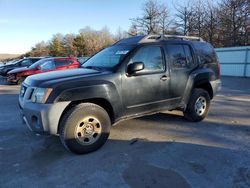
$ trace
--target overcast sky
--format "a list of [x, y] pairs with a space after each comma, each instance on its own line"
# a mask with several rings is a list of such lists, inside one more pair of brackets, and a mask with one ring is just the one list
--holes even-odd
[[[142, 5], [146, 0], [0, 0], [0, 53], [16, 53], [20, 54], [29, 51], [34, 44], [43, 40], [47, 41], [55, 34], [59, 32], [63, 34], [72, 33], [78, 33], [79, 29], [89, 26], [95, 29], [100, 29], [107, 25], [111, 32], [115, 33], [119, 27], [125, 30], [129, 28], [130, 24], [130, 18], [140, 16]], [[161, 0], [159, 1], [167, 3], [171, 11], [173, 12], [172, 0]], [[178, 0], [179, 3], [184, 3], [186, 0]]]

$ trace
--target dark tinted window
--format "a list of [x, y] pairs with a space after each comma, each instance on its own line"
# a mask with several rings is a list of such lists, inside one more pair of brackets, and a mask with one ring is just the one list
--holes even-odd
[[190, 67], [194, 66], [194, 62], [191, 50], [190, 46], [186, 45], [183, 45], [186, 56], [187, 64], [188, 67]]
[[50, 70], [56, 69], [55, 68], [54, 60], [52, 59], [50, 59], [44, 62], [40, 65], [41, 70], [45, 71]]
[[200, 62], [200, 63], [204, 64], [205, 63], [211, 63], [216, 61], [216, 54], [212, 46], [208, 43], [198, 43], [195, 45], [197, 52], [198, 50], [198, 58]]
[[42, 58], [33, 58], [29, 60], [33, 61], [31, 62], [34, 63], [41, 59]]
[[55, 62], [55, 66], [57, 67], [62, 66], [66, 66], [71, 64], [72, 62], [68, 60], [56, 59], [53, 61]]
[[161, 48], [159, 47], [152, 46], [150, 47], [143, 47], [139, 49], [133, 57], [132, 60], [132, 62], [143, 62], [145, 67], [143, 71], [140, 72], [147, 72], [164, 70], [163, 56], [162, 55]]
[[184, 48], [182, 45], [169, 45], [168, 44], [167, 49], [169, 56], [171, 63], [172, 61], [172, 66], [175, 68], [186, 68], [187, 66], [187, 62], [185, 53]]

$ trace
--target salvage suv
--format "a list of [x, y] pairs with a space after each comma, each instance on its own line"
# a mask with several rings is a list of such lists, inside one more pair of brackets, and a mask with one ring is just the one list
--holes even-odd
[[185, 119], [196, 122], [203, 120], [208, 113], [210, 102], [220, 88], [221, 83], [220, 78], [220, 68], [215, 51], [211, 45], [200, 38], [168, 35], [150, 35], [148, 36], [138, 36], [122, 40], [96, 54], [84, 63], [80, 69], [62, 71], [58, 71], [51, 73], [44, 73], [28, 77], [24, 82], [20, 90], [19, 102], [24, 120], [29, 128], [36, 133], [43, 134], [59, 135], [62, 143], [70, 151], [78, 154], [82, 154], [94, 151], [101, 147], [107, 141], [109, 134], [111, 125], [114, 125], [123, 120], [175, 109], [183, 111]]

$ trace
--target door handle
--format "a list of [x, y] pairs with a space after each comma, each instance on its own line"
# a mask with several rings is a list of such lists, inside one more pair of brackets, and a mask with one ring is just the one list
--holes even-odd
[[165, 75], [161, 77], [160, 80], [165, 81], [169, 80], [169, 77]]

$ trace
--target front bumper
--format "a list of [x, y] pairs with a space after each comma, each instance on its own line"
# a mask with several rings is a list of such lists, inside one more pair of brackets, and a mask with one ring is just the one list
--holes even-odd
[[213, 96], [215, 96], [221, 89], [221, 87], [222, 83], [220, 79], [214, 81], [210, 81], [210, 83], [212, 87], [213, 91]]
[[63, 112], [70, 102], [62, 102], [51, 104], [40, 104], [31, 102], [31, 100], [27, 98], [27, 95], [30, 95], [29, 90], [31, 88], [27, 88], [27, 90], [24, 96], [23, 97], [19, 96], [19, 106], [21, 110], [21, 114], [25, 123], [28, 127], [28, 128], [34, 132], [41, 134], [48, 134], [57, 135], [58, 133], [58, 128], [60, 119]]
[[6, 73], [4, 69], [0, 69], [0, 75], [2, 76], [6, 76]]

